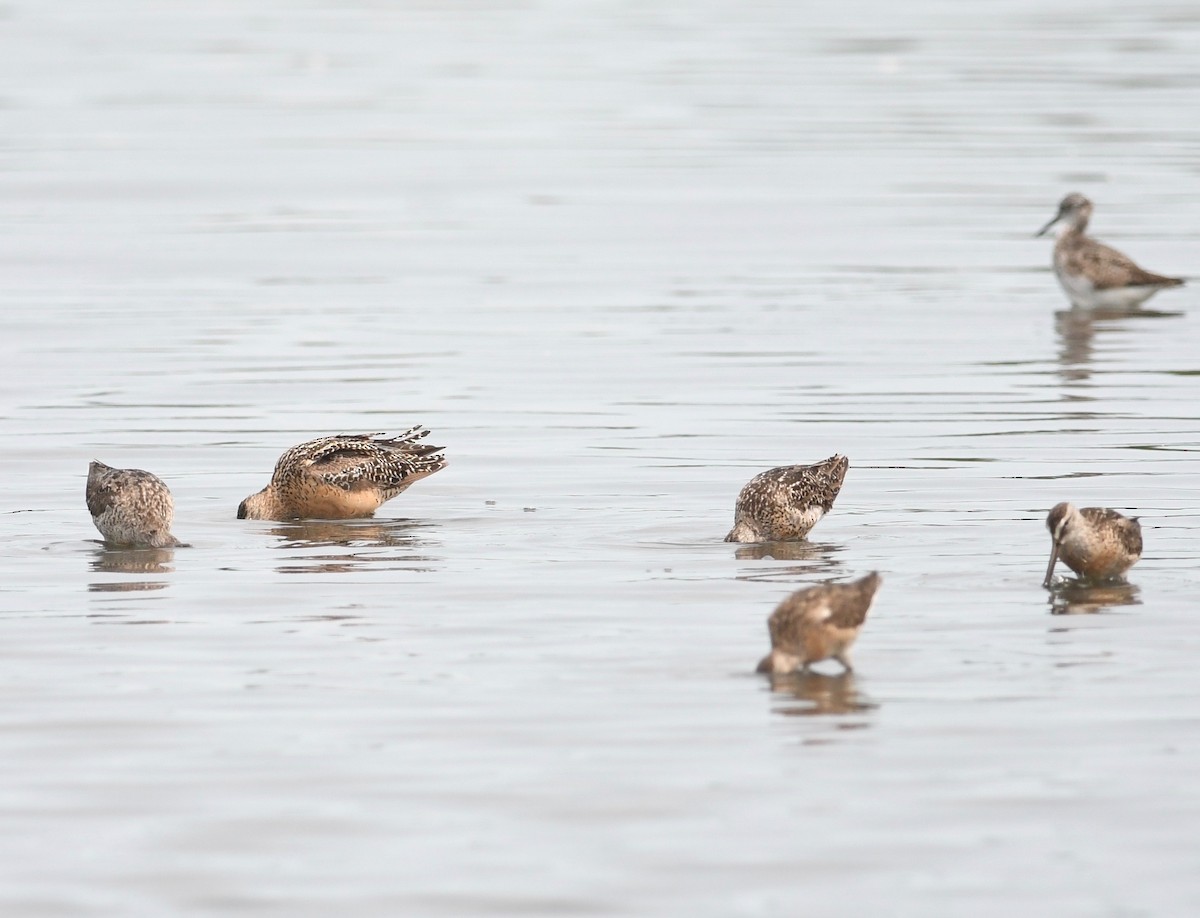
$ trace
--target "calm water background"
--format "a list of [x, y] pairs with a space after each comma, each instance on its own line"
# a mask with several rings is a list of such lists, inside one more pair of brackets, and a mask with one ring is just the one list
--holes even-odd
[[[1196, 609], [1200, 374], [1193, 287], [1160, 295], [1140, 317], [1071, 314], [1048, 269], [1050, 242], [1031, 238], [1070, 189], [1096, 199], [1095, 232], [1155, 271], [1200, 275], [1200, 10], [1190, 2], [642, 3], [12, 2], [0, 6], [0, 425], [6, 468], [0, 524], [0, 910], [9, 915], [754, 915], [799, 914], [1156, 916], [1200, 911], [1200, 610]], [[238, 522], [232, 516], [288, 444], [333, 431], [398, 430], [420, 421], [447, 447], [451, 465], [366, 521], [343, 524]], [[875, 570], [886, 578], [850, 679], [819, 676], [772, 687], [753, 673], [772, 605], [798, 586]], [[737, 490], [756, 470], [842, 451], [853, 465], [835, 512], [785, 558], [723, 544]], [[1148, 548], [1127, 589], [1044, 592], [1045, 510], [1061, 498], [1141, 513]], [[180, 551], [104, 551], [82, 501], [90, 458], [156, 471], [175, 490]]]

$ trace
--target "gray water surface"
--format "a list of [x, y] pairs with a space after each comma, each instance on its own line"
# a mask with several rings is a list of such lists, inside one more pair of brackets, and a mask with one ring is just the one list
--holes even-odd
[[[1200, 612], [1196, 609], [1200, 387], [1193, 284], [1123, 316], [1072, 312], [1049, 271], [1050, 242], [1031, 238], [1071, 189], [1096, 200], [1095, 233], [1156, 272], [1195, 274], [1200, 233], [1200, 15], [1191, 4], [980, 3], [440, 4], [261, 0], [170, 4], [10, 0], [0, 10], [0, 425], [7, 474], [0, 514], [0, 911], [7, 915], [944, 915], [1163, 916], [1200, 912]], [[325, 433], [399, 430], [426, 423], [451, 462], [366, 521], [277, 523], [233, 519], [287, 446]], [[772, 606], [797, 587], [878, 569], [885, 583], [855, 652], [858, 669], [769, 683], [754, 675]], [[806, 545], [724, 545], [738, 488], [758, 470], [837, 453], [852, 459], [842, 496]], [[1047, 508], [1063, 499], [1141, 515], [1147, 551], [1125, 587], [1044, 589]], [[155, 553], [105, 550], [84, 508], [83, 485], [89, 459], [155, 471], [173, 488], [181, 549]]]

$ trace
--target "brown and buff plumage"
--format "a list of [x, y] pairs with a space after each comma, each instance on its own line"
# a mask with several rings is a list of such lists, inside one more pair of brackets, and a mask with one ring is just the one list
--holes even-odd
[[164, 548], [182, 544], [170, 533], [174, 511], [173, 498], [167, 485], [155, 475], [140, 469], [116, 469], [98, 461], [91, 461], [85, 492], [87, 506], [96, 526], [108, 544], [117, 547]]
[[807, 668], [812, 664], [830, 658], [838, 660], [848, 673], [853, 670], [847, 654], [866, 618], [882, 579], [878, 572], [873, 572], [858, 580], [843, 584], [828, 583], [797, 591], [782, 601], [769, 618], [768, 625], [772, 649], [758, 664], [757, 671], [761, 673], [784, 674]]
[[395, 497], [414, 483], [444, 468], [447, 462], [439, 447], [419, 442], [430, 432], [419, 425], [396, 437], [384, 438], [382, 434], [340, 435], [324, 437], [301, 444], [286, 451], [277, 462], [271, 481], [264, 489], [242, 501], [237, 512], [238, 519], [345, 519], [369, 517], [385, 502]]
[[734, 526], [723, 540], [729, 542], [755, 542], [801, 540], [831, 508], [839, 492], [849, 465], [847, 457], [837, 454], [819, 463], [775, 468], [758, 474], [743, 487], [736, 501]]
[[1079, 509], [1067, 502], [1060, 502], [1049, 512], [1046, 523], [1052, 537], [1052, 551], [1043, 586], [1051, 586], [1055, 565], [1059, 557], [1078, 575], [1085, 580], [1102, 581], [1120, 577], [1140, 559], [1143, 547], [1140, 521], [1107, 508], [1089, 507]]
[[1057, 239], [1054, 250], [1053, 263], [1056, 276], [1073, 305], [1082, 308], [1130, 309], [1139, 305], [1160, 290], [1185, 284], [1183, 279], [1155, 274], [1144, 270], [1124, 254], [1086, 235], [1086, 228], [1093, 212], [1093, 203], [1080, 193], [1071, 193], [1064, 198], [1055, 217], [1038, 232], [1038, 237], [1057, 227]]

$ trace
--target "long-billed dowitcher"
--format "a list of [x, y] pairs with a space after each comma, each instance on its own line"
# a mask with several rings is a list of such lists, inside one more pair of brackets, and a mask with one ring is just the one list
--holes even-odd
[[181, 544], [170, 532], [174, 511], [173, 498], [166, 484], [155, 475], [141, 469], [116, 469], [98, 461], [91, 461], [86, 487], [86, 502], [94, 523], [109, 544], [121, 547], [166, 548]]
[[848, 652], [866, 618], [882, 579], [878, 572], [873, 572], [857, 580], [843, 584], [824, 584], [797, 591], [782, 601], [769, 618], [768, 625], [772, 648], [770, 653], [759, 662], [757, 671], [761, 673], [782, 674], [808, 668], [811, 664], [830, 658], [838, 660], [847, 671], [852, 671]]
[[444, 468], [447, 462], [440, 447], [419, 443], [430, 431], [416, 426], [396, 437], [384, 438], [382, 434], [342, 435], [328, 436], [300, 444], [286, 451], [277, 462], [270, 483], [261, 491], [246, 498], [238, 507], [238, 519], [344, 519], [369, 517], [385, 502], [395, 497], [415, 482]]
[[1155, 274], [1144, 270], [1122, 253], [1086, 235], [1085, 231], [1093, 211], [1093, 203], [1080, 193], [1071, 193], [1064, 198], [1055, 217], [1035, 235], [1042, 236], [1054, 228], [1058, 234], [1053, 255], [1054, 272], [1073, 306], [1092, 309], [1129, 309], [1139, 305], [1160, 290], [1185, 284], [1183, 279]]
[[1140, 522], [1135, 518], [1129, 518], [1111, 509], [1096, 507], [1077, 508], [1068, 502], [1061, 502], [1053, 507], [1048, 515], [1046, 523], [1052, 537], [1052, 551], [1043, 586], [1051, 586], [1054, 568], [1059, 556], [1080, 578], [1101, 581], [1120, 577], [1140, 559], [1143, 546]]
[[737, 498], [735, 510], [735, 524], [724, 540], [728, 542], [755, 542], [801, 540], [831, 508], [841, 488], [848, 466], [848, 457], [837, 454], [819, 463], [774, 468], [754, 476], [742, 489]]

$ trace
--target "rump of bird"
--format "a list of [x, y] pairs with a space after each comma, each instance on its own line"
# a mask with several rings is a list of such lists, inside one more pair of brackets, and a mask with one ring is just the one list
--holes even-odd
[[772, 650], [758, 665], [758, 672], [780, 674], [806, 668], [811, 664], [830, 658], [838, 660], [847, 671], [853, 670], [847, 654], [864, 623], [882, 579], [878, 572], [873, 572], [857, 580], [842, 584], [827, 583], [796, 591], [781, 602], [767, 620]]
[[173, 521], [174, 507], [172, 495], [166, 484], [152, 473], [138, 469], [117, 469], [95, 460], [90, 463], [85, 493], [86, 503], [95, 525], [108, 543], [113, 546], [163, 548], [181, 544], [170, 532]]
[[847, 456], [837, 454], [823, 461], [810, 465], [797, 465], [774, 468], [754, 476], [742, 489], [736, 501], [734, 526], [724, 539], [728, 542], [756, 542], [802, 540], [831, 508], [841, 489], [849, 464]]

